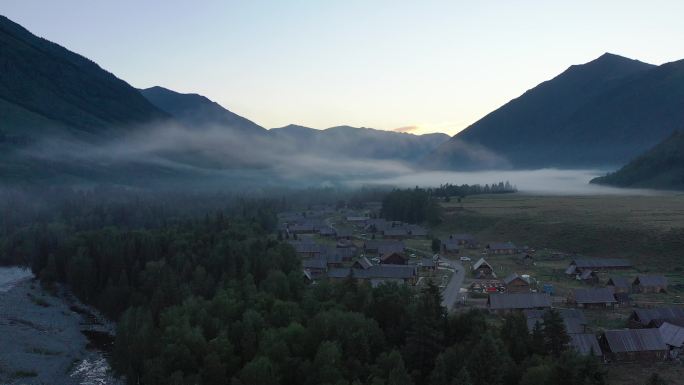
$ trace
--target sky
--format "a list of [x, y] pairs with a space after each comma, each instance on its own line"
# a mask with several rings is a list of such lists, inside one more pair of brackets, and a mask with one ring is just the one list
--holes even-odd
[[181, 92], [201, 94], [267, 128], [296, 124], [317, 128], [347, 125], [417, 133], [442, 132], [452, 135], [541, 82], [552, 78], [573, 64], [582, 64], [609, 52], [655, 64], [684, 59], [684, 22], [684, 1], [676, 0], [471, 1], [335, 0], [260, 0], [240, 1], [218, 0], [128, 0], [106, 1], [80, 0], [1, 0], [0, 12], [35, 33], [89, 58], [137, 88], [159, 85]]

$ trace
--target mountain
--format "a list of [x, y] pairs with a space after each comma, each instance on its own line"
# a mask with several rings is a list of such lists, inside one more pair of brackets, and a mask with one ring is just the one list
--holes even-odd
[[0, 16], [0, 114], [3, 118], [0, 122], [0, 131], [29, 140], [34, 136], [44, 134], [46, 130], [95, 137], [111, 131], [120, 131], [130, 126], [157, 120], [167, 119], [168, 115], [152, 105], [134, 88], [103, 69], [93, 62], [56, 44], [36, 36], [4, 16]]
[[483, 152], [504, 159], [509, 167], [520, 168], [616, 166], [622, 164], [660, 141], [676, 129], [684, 126], [684, 67], [684, 60], [657, 66], [611, 54], [606, 54], [586, 64], [572, 66], [556, 77], [537, 86], [484, 117], [464, 130], [427, 157], [426, 163], [439, 167], [469, 168], [477, 165], [477, 160], [463, 154], [463, 149], [475, 146], [478, 154]]
[[212, 101], [204, 96], [196, 94], [183, 94], [158, 86], [140, 90], [141, 94], [153, 105], [189, 126], [219, 126], [228, 128], [245, 133], [256, 133], [263, 134], [267, 132], [264, 128], [253, 122], [226, 109], [217, 103]]
[[270, 130], [271, 135], [279, 140], [297, 144], [300, 149], [305, 149], [313, 154], [323, 156], [343, 156], [355, 159], [371, 159], [398, 160], [412, 162], [417, 161], [425, 156], [449, 139], [448, 135], [440, 133], [419, 135], [380, 130], [362, 127], [338, 126], [321, 130], [295, 125], [289, 125], [284, 127], [276, 128]]
[[593, 179], [590, 183], [626, 187], [631, 187], [678, 190], [684, 190], [684, 131], [679, 131], [674, 133], [662, 142], [642, 155], [636, 158], [614, 173]]

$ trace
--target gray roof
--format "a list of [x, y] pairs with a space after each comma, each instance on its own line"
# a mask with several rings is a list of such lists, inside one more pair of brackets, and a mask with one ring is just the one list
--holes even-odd
[[299, 243], [294, 243], [293, 245], [297, 253], [320, 253], [325, 251], [326, 247], [323, 245], [315, 243], [307, 242], [297, 242]]
[[473, 265], [472, 269], [475, 270], [477, 270], [478, 269], [484, 265], [488, 267], [493, 270], [492, 266], [483, 258], [481, 258]]
[[571, 265], [575, 265], [576, 267], [581, 269], [592, 268], [626, 268], [632, 266], [631, 262], [625, 259], [603, 258], [593, 258], [591, 259], [577, 259], [571, 262]]
[[449, 234], [449, 239], [465, 242], [471, 242], [475, 240], [475, 239], [472, 235], [468, 234], [451, 234], [450, 236]]
[[502, 242], [498, 243], [492, 243], [488, 245], [489, 249], [498, 250], [511, 250], [516, 249], [516, 247], [513, 243], [509, 242]]
[[388, 236], [407, 236], [408, 234], [408, 230], [403, 228], [388, 228], [390, 229], [386, 229], [383, 231], [383, 235]]
[[572, 289], [573, 297], [576, 302], [581, 304], [604, 303], [617, 303], [612, 290], [608, 288], [584, 288], [582, 289]]
[[428, 231], [427, 229], [421, 226], [417, 225], [410, 225], [408, 229], [413, 236], [423, 236], [427, 235]]
[[308, 258], [310, 259], [306, 259], [302, 260], [302, 267], [306, 269], [320, 269], [325, 270], [327, 267], [327, 260], [323, 258]]
[[[583, 312], [578, 309], [554, 309], [558, 311], [563, 319], [567, 334], [583, 333], [587, 322]], [[543, 326], [543, 316], [549, 310], [541, 310], [532, 309], [528, 310], [524, 310], [524, 313], [527, 318], [527, 322], [528, 330], [531, 332], [538, 321]]]
[[579, 276], [580, 279], [585, 280], [589, 279], [597, 275], [591, 270], [583, 270], [581, 274]]
[[602, 354], [600, 346], [596, 337], [596, 335], [588, 333], [580, 333], [576, 334], [570, 334], [570, 346], [580, 354], [585, 355], [589, 355], [593, 353], [596, 356], [601, 356]]
[[611, 276], [608, 281], [607, 284], [615, 287], [628, 288], [631, 286], [631, 285], [627, 277], [619, 276]]
[[684, 345], [684, 327], [665, 322], [658, 329], [663, 340], [667, 345], [675, 347], [680, 348]]
[[424, 267], [435, 267], [435, 262], [430, 258], [422, 258], [420, 262], [420, 265]]
[[443, 248], [449, 251], [454, 250], [459, 250], [460, 248], [458, 241], [454, 240], [446, 239], [448, 240], [443, 240], [442, 239], [441, 244]]
[[356, 255], [356, 248], [352, 247], [348, 248], [328, 247], [323, 250], [324, 255], [333, 258], [333, 259], [338, 258], [341, 260], [343, 258], [351, 258]]
[[363, 257], [354, 262], [357, 264], [363, 269], [367, 269], [374, 265], [369, 261], [367, 257]]
[[405, 248], [404, 242], [397, 240], [372, 240], [364, 242], [364, 248], [366, 249], [377, 250], [387, 252], [395, 251], [402, 252]]
[[625, 329], [623, 330], [609, 330], [604, 333], [605, 340], [611, 352], [615, 353], [626, 352], [655, 351], [668, 350], [662, 339], [658, 329]]
[[507, 277], [503, 279], [504, 284], [508, 285], [509, 284], [513, 281], [517, 279], [520, 279], [529, 284], [529, 281], [516, 273], [513, 273]]
[[634, 281], [634, 284], [637, 285], [649, 287], [663, 287], [667, 286], [668, 282], [666, 277], [661, 275], [638, 275]]
[[684, 318], [684, 309], [675, 307], [666, 307], [662, 308], [642, 309], [635, 309], [633, 315], [635, 315], [637, 320], [646, 325], [653, 320], [661, 319]]
[[545, 293], [508, 293], [504, 294], [490, 294], [488, 298], [488, 304], [490, 308], [495, 310], [516, 309], [523, 309], [546, 308], [551, 307], [551, 297]]
[[328, 272], [328, 276], [332, 278], [343, 278], [353, 274], [354, 277], [362, 279], [387, 278], [404, 279], [413, 278], [416, 274], [416, 267], [409, 265], [374, 265], [366, 269], [360, 269], [342, 268], [330, 269]]

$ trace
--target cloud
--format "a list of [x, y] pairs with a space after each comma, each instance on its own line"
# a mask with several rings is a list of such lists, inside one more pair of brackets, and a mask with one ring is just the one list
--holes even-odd
[[410, 125], [412, 126], [404, 126], [393, 129], [391, 130], [395, 132], [406, 133], [411, 133], [419, 130], [420, 128], [421, 127], [414, 125]]

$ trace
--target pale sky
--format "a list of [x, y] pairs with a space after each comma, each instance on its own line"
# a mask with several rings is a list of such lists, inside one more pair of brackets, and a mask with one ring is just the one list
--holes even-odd
[[418, 126], [417, 133], [441, 131], [452, 135], [533, 86], [560, 73], [572, 64], [584, 63], [609, 52], [655, 64], [684, 59], [684, 0], [499, 1], [303, 0], [188, 1], [174, 0], [1, 0], [0, 13], [37, 34], [85, 56], [138, 88], [160, 85], [181, 92], [199, 93], [269, 129], [293, 123], [318, 128], [347, 124], [390, 130]]

